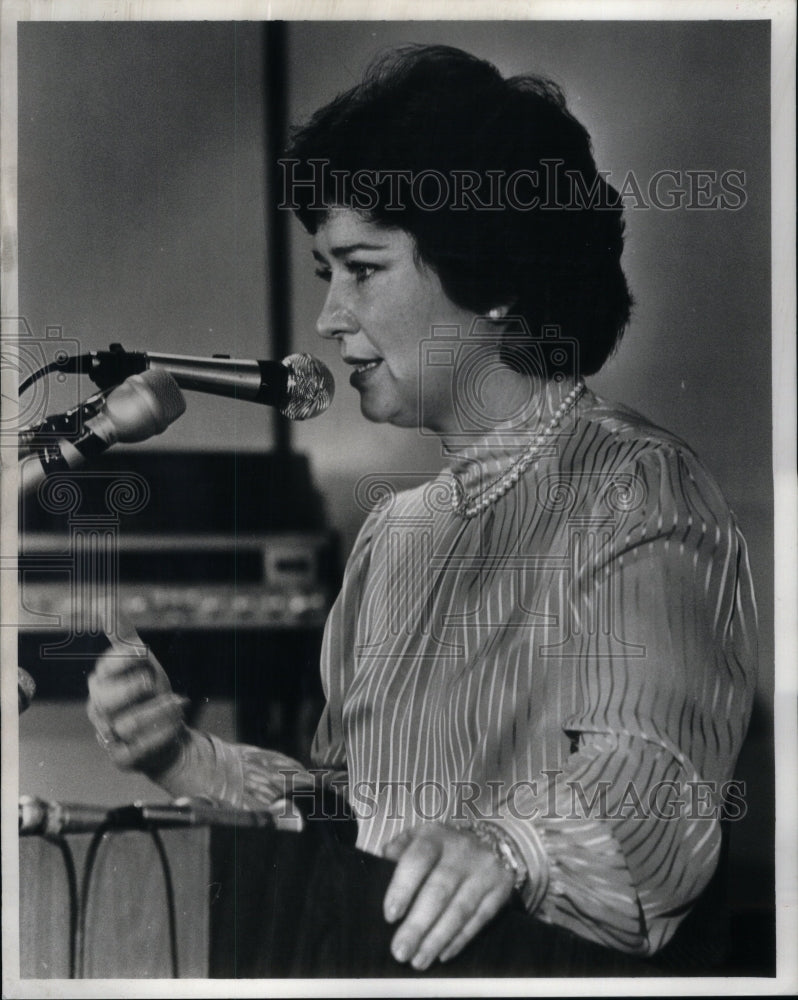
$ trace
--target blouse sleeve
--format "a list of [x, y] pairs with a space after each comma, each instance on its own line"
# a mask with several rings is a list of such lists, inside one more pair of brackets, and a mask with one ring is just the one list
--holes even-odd
[[169, 769], [151, 777], [174, 798], [185, 796], [202, 798], [237, 809], [252, 810], [267, 809], [291, 794], [313, 788], [319, 777], [318, 773], [309, 771], [298, 761], [278, 752], [244, 744], [230, 743], [212, 734], [196, 730], [187, 730], [181, 753]]
[[546, 787], [525, 787], [499, 821], [525, 856], [531, 875], [525, 891], [527, 906], [543, 919], [613, 948], [648, 955], [665, 944], [711, 877], [718, 860], [720, 845], [720, 808], [750, 717], [756, 670], [756, 615], [744, 541], [715, 484], [696, 462], [673, 449], [672, 453], [653, 452], [637, 462], [632, 474], [638, 500], [582, 558], [581, 569], [569, 589], [565, 610], [577, 655], [575, 711], [559, 720], [573, 748], [562, 769], [547, 773]]
[[320, 660], [321, 677], [325, 703], [311, 747], [311, 757], [313, 764], [327, 775], [325, 781], [346, 797], [348, 793], [348, 776], [346, 744], [343, 728], [343, 701], [353, 677], [354, 659], [352, 652], [357, 642], [355, 631], [359, 608], [366, 589], [366, 580], [371, 560], [372, 542], [380, 512], [375, 510], [366, 519], [359, 532], [346, 565], [341, 589], [326, 620]]

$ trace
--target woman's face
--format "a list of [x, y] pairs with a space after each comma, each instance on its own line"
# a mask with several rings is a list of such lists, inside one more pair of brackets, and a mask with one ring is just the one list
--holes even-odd
[[334, 208], [316, 234], [313, 254], [318, 264], [317, 273], [330, 287], [316, 327], [321, 336], [338, 339], [342, 360], [353, 367], [349, 382], [360, 392], [361, 411], [369, 420], [409, 427], [422, 425], [440, 434], [459, 431], [451, 401], [452, 368], [448, 366], [426, 366], [421, 374], [425, 353], [421, 343], [430, 339], [434, 325], [457, 326], [465, 337], [476, 315], [454, 304], [445, 293], [436, 274], [414, 257], [415, 240], [403, 230], [382, 227], [348, 208]]

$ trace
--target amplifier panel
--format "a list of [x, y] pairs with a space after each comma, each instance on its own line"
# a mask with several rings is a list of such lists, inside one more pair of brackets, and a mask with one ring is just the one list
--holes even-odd
[[[20, 543], [20, 628], [25, 631], [61, 630], [94, 633], [116, 608], [139, 629], [239, 629], [321, 627], [330, 604], [334, 537], [317, 532], [267, 535], [225, 536], [117, 536], [106, 552], [88, 544], [89, 560], [81, 550], [86, 543], [73, 538], [67, 546], [62, 535], [27, 535]], [[203, 573], [202, 566], [213, 566], [213, 572]]]
[[[320, 589], [276, 591], [260, 586], [229, 587], [204, 585], [188, 586], [163, 586], [142, 584], [135, 587], [120, 585], [116, 592], [119, 611], [138, 629], [292, 628], [323, 625], [329, 603], [327, 593]], [[91, 606], [85, 607], [68, 589], [46, 584], [32, 584], [24, 587], [20, 609], [20, 629], [26, 631], [91, 631], [93, 612]]]

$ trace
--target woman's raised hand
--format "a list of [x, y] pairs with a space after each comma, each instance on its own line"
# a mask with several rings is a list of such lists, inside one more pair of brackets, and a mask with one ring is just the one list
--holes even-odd
[[88, 680], [89, 696], [87, 710], [99, 741], [116, 765], [121, 768], [141, 770], [154, 776], [174, 763], [189, 733], [184, 721], [184, 711], [188, 700], [173, 692], [165, 671], [129, 623], [122, 623], [113, 634], [109, 632], [110, 648], [99, 657]]

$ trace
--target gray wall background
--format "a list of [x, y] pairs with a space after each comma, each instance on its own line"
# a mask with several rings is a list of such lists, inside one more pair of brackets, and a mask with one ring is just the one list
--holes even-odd
[[[631, 170], [644, 185], [658, 169], [744, 170], [747, 201], [741, 211], [632, 210], [627, 213], [626, 273], [638, 305], [620, 352], [591, 384], [597, 391], [634, 407], [686, 438], [716, 474], [748, 538], [761, 618], [762, 673], [758, 708], [739, 772], [749, 782], [749, 819], [735, 831], [736, 852], [757, 870], [768, 871], [772, 854], [772, 558], [769, 45], [768, 22], [296, 22], [288, 29], [290, 119], [302, 118], [335, 93], [355, 82], [380, 48], [402, 42], [441, 42], [469, 49], [509, 73], [534, 70], [563, 85], [571, 107], [594, 138], [596, 159], [617, 183]], [[95, 23], [24, 23], [19, 26], [19, 278], [21, 311], [37, 338], [52, 324], [89, 351], [119, 340], [127, 347], [203, 355], [272, 356], [266, 322], [270, 290], [265, 261], [264, 133], [260, 26], [244, 23]], [[292, 222], [290, 254], [293, 346], [319, 355], [341, 377], [331, 413], [294, 429], [295, 446], [310, 456], [316, 481], [327, 500], [329, 517], [348, 547], [364, 515], [352, 500], [356, 479], [369, 471], [435, 470], [440, 463], [436, 441], [415, 432], [366, 424], [337, 357], [337, 348], [316, 338], [313, 325], [324, 294], [310, 267], [310, 239]], [[271, 414], [257, 407], [190, 394], [188, 414], [148, 447], [259, 450], [272, 444]], [[37, 727], [33, 709], [23, 720], [22, 734], [38, 741], [30, 761], [50, 756], [46, 726]], [[53, 381], [48, 413], [64, 408], [75, 397]], [[41, 775], [22, 753], [23, 792]], [[75, 763], [59, 776], [75, 784]], [[48, 793], [66, 799], [62, 785]], [[762, 892], [754, 876], [749, 892]]]

